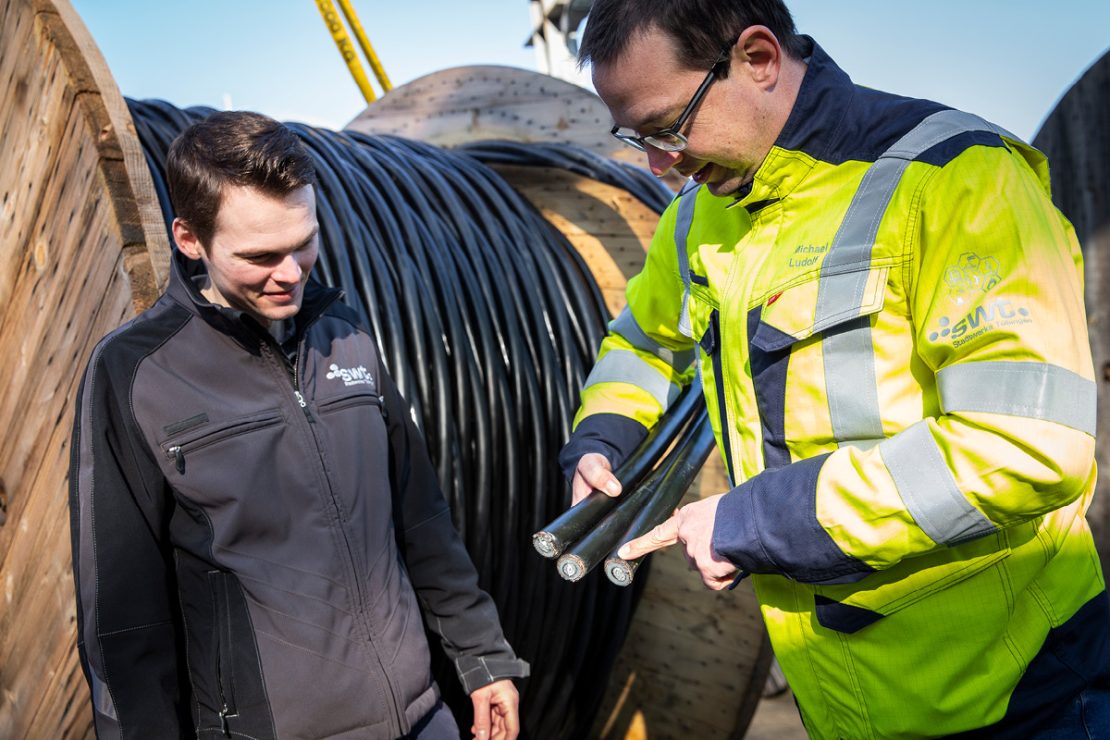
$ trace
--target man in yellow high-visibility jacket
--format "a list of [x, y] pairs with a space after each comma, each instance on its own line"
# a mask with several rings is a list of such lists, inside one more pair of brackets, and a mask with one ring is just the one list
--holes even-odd
[[1110, 617], [1103, 578], [1085, 515], [1094, 489], [1095, 386], [1084, 315], [1080, 251], [1072, 228], [1051, 203], [1045, 157], [1010, 134], [972, 115], [855, 86], [811, 38], [796, 35], [790, 14], [779, 0], [596, 0], [581, 47], [597, 89], [614, 117], [614, 135], [645, 151], [653, 173], [675, 170], [691, 180], [662, 217], [642, 272], [627, 285], [628, 308], [615, 319], [584, 390], [574, 433], [560, 458], [579, 499], [591, 488], [619, 492], [613, 470], [696, 372], [700, 374], [718, 444], [735, 489], [684, 507], [656, 531], [628, 546], [628, 557], [679, 542], [709, 588], [723, 588], [750, 573], [777, 656], [797, 698], [808, 732], [822, 738], [916, 737], [975, 732], [988, 737], [1087, 737], [1110, 731]]

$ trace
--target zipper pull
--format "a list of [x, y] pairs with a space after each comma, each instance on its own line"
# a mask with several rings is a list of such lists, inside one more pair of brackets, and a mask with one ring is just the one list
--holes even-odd
[[314, 422], [314, 419], [307, 406], [307, 403], [300, 391], [295, 389], [294, 394], [298, 404], [302, 409], [309, 422]]
[[231, 737], [231, 734], [227, 720], [228, 707], [225, 703], [219, 713], [221, 729], [225, 737]]
[[169, 448], [168, 453], [172, 455], [175, 461], [177, 470], [181, 474], [185, 474], [185, 459], [181, 446], [177, 445]]

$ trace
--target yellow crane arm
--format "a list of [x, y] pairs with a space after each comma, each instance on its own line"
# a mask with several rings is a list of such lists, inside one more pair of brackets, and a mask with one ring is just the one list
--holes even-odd
[[[317, 7], [351, 74], [367, 102], [371, 103], [375, 101], [377, 97], [365, 72], [332, 0], [316, 0]], [[361, 27], [356, 25], [357, 32], [361, 34]], [[344, 4], [348, 4], [348, 0], [339, 0]]]

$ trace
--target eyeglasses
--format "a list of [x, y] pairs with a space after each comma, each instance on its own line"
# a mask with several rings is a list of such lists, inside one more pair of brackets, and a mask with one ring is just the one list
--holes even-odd
[[668, 127], [642, 137], [628, 133], [622, 133], [619, 126], [614, 126], [611, 130], [610, 134], [627, 145], [644, 152], [647, 145], [666, 152], [679, 152], [685, 150], [688, 144], [687, 137], [680, 132], [698, 106], [712, 82], [726, 69], [731, 55], [731, 50], [737, 41], [732, 41], [721, 53], [707, 74], [703, 81], [678, 118], [673, 124]]

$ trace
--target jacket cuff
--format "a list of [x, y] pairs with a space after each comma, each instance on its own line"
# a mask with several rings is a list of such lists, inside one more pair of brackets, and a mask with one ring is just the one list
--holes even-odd
[[797, 581], [819, 584], [849, 583], [857, 581], [876, 570], [865, 563], [843, 552], [823, 527], [816, 516], [816, 490], [818, 476], [827, 454], [793, 463], [781, 468], [760, 473], [723, 496], [718, 505], [712, 536], [712, 546], [715, 552], [749, 573], [780, 574]]
[[499, 680], [510, 678], [524, 678], [530, 674], [530, 666], [526, 661], [514, 658], [496, 656], [492, 657], [476, 656], [459, 656], [454, 662], [461, 683], [465, 692], [469, 694], [475, 690]]
[[631, 418], [612, 413], [599, 413], [587, 417], [580, 422], [567, 443], [559, 454], [558, 462], [567, 480], [572, 479], [579, 460], [585, 453], [599, 453], [605, 456], [614, 470], [631, 454], [647, 435], [648, 431], [641, 423]]

